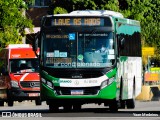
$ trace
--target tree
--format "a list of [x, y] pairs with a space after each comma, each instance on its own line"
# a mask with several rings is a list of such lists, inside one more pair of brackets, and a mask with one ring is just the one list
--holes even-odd
[[22, 37], [25, 35], [24, 30], [26, 28], [31, 28], [33, 27], [32, 22], [31, 20], [27, 18], [24, 14], [24, 10], [28, 8], [27, 7], [24, 2], [23, 0], [1, 0], [0, 3], [0, 43], [1, 47], [4, 47], [9, 44], [21, 43], [22, 41]]
[[155, 47], [155, 57], [159, 58], [160, 59], [160, 25], [160, 17], [158, 15], [160, 11], [160, 1], [158, 0], [125, 0], [126, 4], [127, 3], [126, 7], [127, 8], [120, 11], [124, 13], [125, 17], [132, 19], [139, 20], [141, 24], [142, 34], [142, 40], [143, 46], [146, 46]]
[[119, 10], [119, 8], [118, 4], [119, 4], [118, 0], [62, 0], [64, 1], [56, 0], [52, 0], [52, 4], [53, 3], [50, 7], [53, 15], [54, 12], [54, 14], [57, 13], [55, 14], [59, 13], [63, 13], [70, 12], [74, 10], [105, 10], [105, 9], [117, 11]]
[[115, 11], [120, 12], [127, 18], [136, 20], [140, 21], [141, 25], [142, 37], [141, 35], [142, 39], [143, 46], [146, 46], [155, 47], [156, 50], [154, 55], [160, 59], [160, 23], [160, 19], [159, 15], [160, 11], [160, 0], [60, 0], [52, 0], [53, 2], [53, 7], [52, 14], [54, 9], [54, 14], [72, 12], [70, 11], [77, 10], [111, 10]]

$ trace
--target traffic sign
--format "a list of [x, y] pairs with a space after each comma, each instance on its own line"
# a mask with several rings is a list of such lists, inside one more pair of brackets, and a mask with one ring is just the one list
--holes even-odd
[[145, 56], [149, 56], [154, 55], [154, 51], [155, 51], [154, 47], [143, 47], [142, 50], [142, 55]]

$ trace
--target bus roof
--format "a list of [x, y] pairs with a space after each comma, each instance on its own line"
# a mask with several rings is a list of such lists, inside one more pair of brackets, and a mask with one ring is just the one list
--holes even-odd
[[76, 10], [78, 11], [73, 11], [69, 13], [65, 14], [57, 14], [53, 16], [112, 16], [117, 17], [124, 18], [124, 17], [121, 13], [113, 11], [107, 10]]
[[121, 13], [113, 11], [107, 10], [82, 10], [84, 11], [76, 10], [78, 11], [74, 11], [68, 14], [73, 15], [87, 15], [85, 16], [90, 15], [98, 15], [102, 16], [100, 15], [107, 16], [105, 15], [109, 16], [108, 15], [112, 16], [119, 17], [123, 18], [123, 15]]
[[140, 26], [140, 22], [136, 20], [129, 19], [125, 18], [117, 18], [116, 21], [121, 23], [133, 25]]

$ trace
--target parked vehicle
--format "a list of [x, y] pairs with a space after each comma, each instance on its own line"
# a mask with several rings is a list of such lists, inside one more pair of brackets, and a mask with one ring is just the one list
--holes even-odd
[[[28, 44], [12, 44], [8, 45], [4, 50], [3, 48], [0, 52], [0, 95], [1, 100], [0, 101], [0, 105], [3, 106], [5, 101], [8, 103], [8, 106], [13, 106], [15, 100], [20, 102], [24, 100], [35, 100], [36, 105], [41, 105], [40, 97], [40, 80], [38, 70], [39, 72], [39, 63], [34, 51], [32, 50], [32, 46]], [[3, 85], [1, 85], [2, 82]]]

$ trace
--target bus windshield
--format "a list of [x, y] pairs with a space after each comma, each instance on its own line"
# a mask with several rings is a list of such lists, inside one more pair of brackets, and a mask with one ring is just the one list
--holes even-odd
[[113, 65], [115, 60], [115, 52], [113, 42], [113, 32], [109, 31], [101, 31], [94, 29], [87, 32], [79, 31], [74, 32], [72, 29], [72, 31], [63, 29], [63, 30], [64, 31], [58, 30], [62, 32], [52, 32], [52, 34], [48, 34], [44, 35], [43, 41], [44, 47], [44, 59], [43, 57], [44, 62], [44, 66], [56, 68], [94, 68], [109, 67]]
[[10, 59], [10, 72], [13, 73], [18, 73], [33, 72], [38, 72], [39, 68], [38, 59]]

